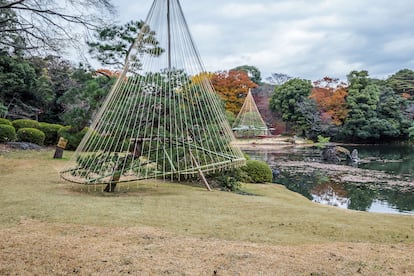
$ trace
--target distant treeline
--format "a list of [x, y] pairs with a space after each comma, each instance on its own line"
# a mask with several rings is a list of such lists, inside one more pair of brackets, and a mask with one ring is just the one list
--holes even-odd
[[[414, 136], [414, 71], [404, 68], [385, 80], [371, 79], [366, 71], [353, 71], [349, 73], [347, 83], [340, 82], [336, 79], [327, 77], [313, 82], [304, 79], [292, 78], [282, 74], [274, 74], [275, 77], [280, 76], [280, 82], [273, 80], [275, 89], [269, 100], [271, 109], [275, 112], [276, 120], [284, 121], [287, 126], [286, 132], [314, 139], [319, 135], [337, 140], [373, 142], [406, 141]], [[105, 69], [97, 70], [81, 64], [75, 65], [58, 56], [36, 57], [26, 58], [4, 52], [0, 52], [0, 116], [12, 120], [24, 118], [55, 124], [71, 126], [78, 131], [89, 125], [93, 116], [112, 86], [119, 72]], [[230, 121], [234, 118], [241, 106], [249, 88], [260, 86], [260, 73], [254, 66], [241, 66], [232, 70], [206, 74], [223, 100], [223, 107], [227, 108], [227, 115]], [[252, 70], [257, 74], [250, 74]]]

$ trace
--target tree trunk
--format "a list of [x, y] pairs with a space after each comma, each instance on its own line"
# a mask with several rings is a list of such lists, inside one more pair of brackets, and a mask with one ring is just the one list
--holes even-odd
[[119, 167], [117, 166], [116, 170], [112, 176], [111, 180], [107, 185], [104, 190], [106, 192], [114, 192], [117, 184], [119, 180], [121, 175], [121, 171]]
[[[110, 181], [107, 185], [104, 190], [106, 192], [114, 192], [117, 184], [118, 183], [122, 173], [122, 166], [125, 162], [118, 162], [118, 163], [115, 167], [115, 172], [114, 172]], [[142, 150], [142, 140], [137, 139], [130, 150], [130, 152], [133, 158], [138, 158], [141, 156]]]
[[117, 184], [117, 182], [111, 182], [109, 183], [108, 183], [104, 190], [106, 192], [114, 192]]

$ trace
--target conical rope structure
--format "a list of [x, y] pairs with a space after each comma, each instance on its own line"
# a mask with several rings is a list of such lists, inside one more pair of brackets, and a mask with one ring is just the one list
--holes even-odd
[[96, 116], [87, 133], [81, 142], [67, 168], [60, 172], [61, 177], [72, 182], [86, 184], [107, 184], [105, 190], [114, 188], [117, 183], [152, 178], [176, 179], [241, 166], [245, 160], [241, 151], [230, 144], [234, 136], [225, 116], [223, 105], [213, 89], [192, 38], [178, 0], [154, 0], [146, 20], [135, 42], [122, 72]]
[[270, 135], [270, 132], [259, 111], [253, 97], [250, 88], [242, 107], [239, 112], [233, 124], [233, 130], [236, 137], [241, 138], [264, 136]]

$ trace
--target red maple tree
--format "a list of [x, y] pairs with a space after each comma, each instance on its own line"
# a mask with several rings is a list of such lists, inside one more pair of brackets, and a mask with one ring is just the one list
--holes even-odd
[[257, 87], [257, 84], [250, 80], [248, 75], [245, 71], [232, 70], [228, 71], [221, 71], [217, 72], [212, 75], [211, 80], [213, 86], [215, 90], [218, 94], [225, 102], [226, 110], [230, 111], [236, 115], [239, 111], [242, 106], [245, 99], [247, 95], [249, 89]]

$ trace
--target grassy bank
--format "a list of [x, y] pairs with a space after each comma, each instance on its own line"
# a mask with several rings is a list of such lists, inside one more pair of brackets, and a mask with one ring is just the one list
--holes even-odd
[[64, 164], [65, 160], [53, 160], [51, 151], [21, 152], [3, 154], [0, 158], [0, 170], [2, 178], [0, 207], [3, 211], [0, 218], [1, 225], [6, 226], [18, 222], [24, 217], [49, 222], [58, 222], [105, 226], [148, 226], [157, 227], [178, 233], [186, 233], [198, 236], [279, 244], [291, 244], [335, 241], [396, 242], [414, 242], [414, 218], [410, 216], [378, 214], [338, 209], [313, 203], [298, 194], [286, 190], [283, 186], [268, 184], [263, 185], [245, 184], [244, 189], [258, 196], [248, 196], [218, 191], [208, 192], [204, 188], [153, 180], [122, 185], [120, 192], [113, 194], [102, 193], [100, 187], [87, 188], [60, 180], [57, 172]]
[[[57, 171], [64, 166], [65, 160], [52, 160], [53, 151], [40, 152], [4, 152], [0, 154], [0, 173], [1, 177], [0, 194], [0, 238], [6, 242], [12, 237], [22, 235], [20, 239], [30, 241], [45, 235], [43, 242], [47, 244], [64, 235], [66, 239], [78, 236], [95, 238], [98, 232], [103, 240], [93, 241], [101, 246], [115, 237], [115, 241], [122, 240], [121, 231], [131, 231], [135, 233], [135, 238], [128, 237], [124, 245], [132, 242], [127, 240], [146, 240], [141, 229], [150, 229], [148, 233], [162, 231], [165, 239], [169, 241], [168, 236], [183, 237], [178, 243], [192, 242], [207, 247], [211, 247], [211, 242], [235, 247], [237, 252], [248, 244], [260, 251], [257, 247], [264, 246], [263, 250], [276, 250], [273, 246], [283, 246], [283, 250], [306, 251], [311, 259], [314, 249], [327, 246], [321, 256], [339, 253], [335, 250], [360, 247], [375, 250], [377, 261], [369, 265], [371, 271], [375, 272], [379, 263], [390, 262], [390, 268], [414, 273], [414, 267], [409, 265], [413, 262], [414, 248], [414, 220], [412, 216], [371, 213], [347, 210], [316, 204], [297, 194], [289, 191], [280, 185], [268, 184], [261, 185], [245, 184], [244, 189], [256, 196], [250, 196], [218, 191], [209, 192], [202, 187], [152, 180], [122, 185], [121, 191], [113, 194], [102, 193], [100, 188], [80, 186], [61, 181]], [[356, 251], [355, 256], [342, 265], [349, 265], [350, 273], [361, 267], [354, 258], [364, 257], [363, 251]], [[306, 265], [311, 265], [312, 261], [307, 264], [299, 262], [291, 268], [299, 273], [312, 272]], [[235, 269], [222, 269], [227, 272], [248, 271]], [[334, 266], [334, 270], [318, 269], [317, 271], [338, 272]], [[384, 250], [388, 250], [384, 260], [380, 257]], [[187, 253], [190, 259], [198, 250]], [[190, 271], [183, 266], [179, 271]], [[89, 273], [97, 268], [89, 267]], [[197, 274], [205, 270], [193, 270]], [[66, 272], [65, 268], [60, 267], [60, 271]], [[337, 249], [330, 249], [333, 243]], [[88, 244], [86, 240], [77, 242]], [[6, 272], [14, 271], [11, 267]], [[2, 245], [6, 248], [11, 245]], [[29, 236], [36, 234], [35, 238]]]

